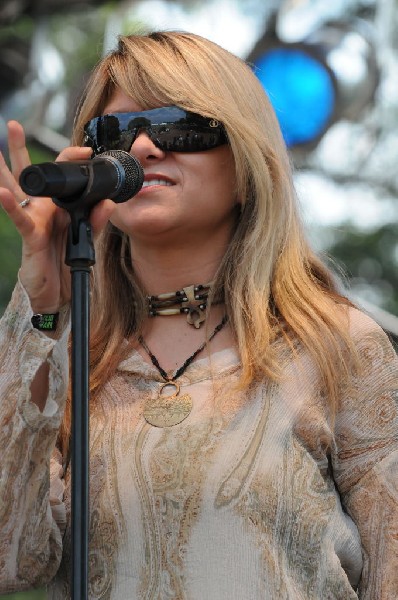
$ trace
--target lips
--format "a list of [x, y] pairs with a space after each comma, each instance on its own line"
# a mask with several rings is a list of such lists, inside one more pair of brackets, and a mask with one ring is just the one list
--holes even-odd
[[159, 175], [146, 175], [144, 179], [143, 188], [146, 188], [154, 186], [170, 186], [174, 185], [174, 182], [173, 182], [169, 179], [163, 176]]

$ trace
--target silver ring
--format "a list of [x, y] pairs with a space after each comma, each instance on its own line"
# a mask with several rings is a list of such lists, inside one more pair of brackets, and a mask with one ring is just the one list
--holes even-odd
[[32, 200], [28, 197], [26, 198], [19, 203], [19, 204], [21, 207], [22, 208], [26, 207], [30, 202]]

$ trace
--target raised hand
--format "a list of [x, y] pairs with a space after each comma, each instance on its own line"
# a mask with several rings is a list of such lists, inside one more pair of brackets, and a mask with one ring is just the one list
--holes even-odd
[[[30, 164], [23, 127], [17, 121], [10, 121], [8, 125], [8, 136], [11, 171], [0, 152], [0, 203], [14, 223], [22, 238], [22, 262], [20, 272], [20, 278], [29, 296], [34, 313], [50, 313], [57, 312], [61, 306], [70, 300], [70, 272], [64, 261], [69, 216], [66, 211], [56, 206], [50, 198], [32, 197], [28, 203], [21, 204], [26, 197], [18, 182], [21, 171]], [[95, 234], [105, 225], [114, 209], [115, 205], [111, 200], [103, 200], [91, 212], [90, 219]], [[59, 154], [57, 161], [88, 160], [92, 149], [83, 147], [68, 147]]]

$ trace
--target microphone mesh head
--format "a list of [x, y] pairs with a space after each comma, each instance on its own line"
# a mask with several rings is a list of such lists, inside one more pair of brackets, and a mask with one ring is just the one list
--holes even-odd
[[133, 155], [121, 150], [109, 150], [96, 156], [96, 158], [109, 158], [119, 172], [120, 178], [120, 184], [114, 195], [112, 196], [112, 200], [117, 203], [121, 203], [126, 201], [131, 198], [140, 191], [144, 181], [144, 171], [139, 161]]

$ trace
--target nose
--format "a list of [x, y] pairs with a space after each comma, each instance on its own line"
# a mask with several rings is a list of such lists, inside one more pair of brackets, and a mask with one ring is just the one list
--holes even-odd
[[145, 130], [141, 130], [138, 134], [131, 147], [130, 152], [132, 154], [142, 163], [144, 163], [148, 161], [161, 160], [165, 157], [166, 153], [161, 149], [156, 146], [149, 136]]

